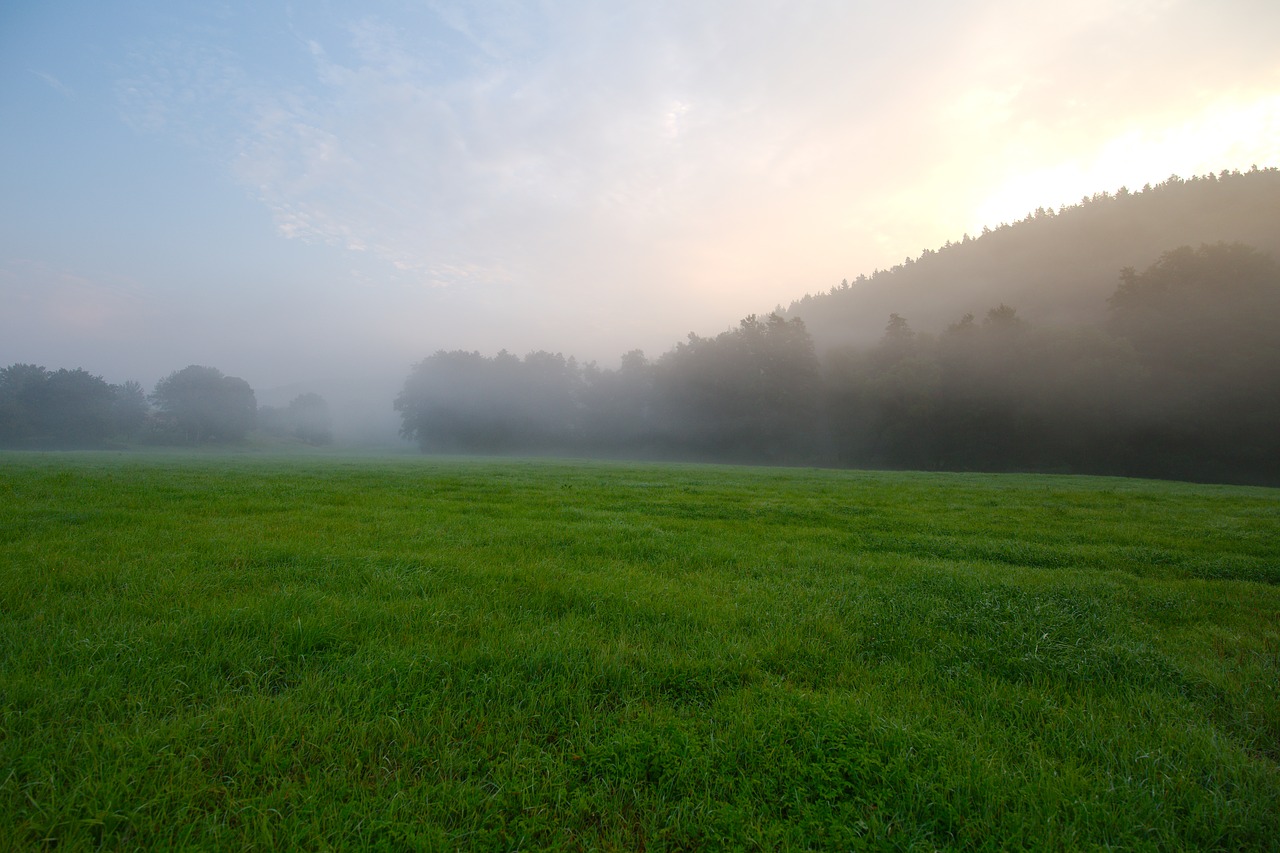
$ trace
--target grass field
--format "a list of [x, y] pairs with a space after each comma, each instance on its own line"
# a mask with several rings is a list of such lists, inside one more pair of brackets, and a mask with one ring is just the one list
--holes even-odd
[[995, 848], [1280, 849], [1280, 491], [1097, 478], [889, 473], [545, 461], [0, 454], [0, 848], [379, 847], [388, 849]]

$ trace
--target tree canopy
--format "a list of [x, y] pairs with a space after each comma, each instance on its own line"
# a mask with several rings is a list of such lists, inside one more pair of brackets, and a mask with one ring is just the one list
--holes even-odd
[[396, 402], [406, 435], [431, 451], [508, 452], [555, 450], [736, 461], [963, 470], [1032, 470], [1280, 483], [1280, 346], [1273, 331], [1280, 322], [1280, 276], [1273, 258], [1248, 246], [1226, 243], [1169, 249], [1140, 272], [1124, 268], [1114, 280], [1108, 322], [1049, 327], [1030, 322], [1016, 307], [999, 302], [979, 320], [967, 313], [938, 333], [917, 332], [906, 316], [892, 312], [876, 345], [834, 347], [819, 355], [802, 319], [752, 316], [717, 337], [691, 336], [652, 363], [634, 352], [614, 371], [543, 353], [487, 358], [477, 353], [438, 353], [415, 366]]
[[214, 367], [192, 365], [168, 375], [157, 383], [151, 398], [161, 414], [165, 430], [190, 444], [242, 440], [255, 423], [257, 406], [253, 390], [245, 380], [224, 375]]
[[263, 406], [258, 409], [258, 424], [266, 433], [296, 439], [311, 445], [324, 445], [333, 442], [332, 419], [327, 401], [317, 393], [305, 393], [297, 396], [286, 406], [282, 408]]
[[139, 399], [140, 387], [136, 382], [115, 386], [81, 368], [51, 371], [39, 365], [17, 363], [0, 370], [0, 445], [12, 447], [50, 448], [98, 447], [111, 440], [136, 437], [146, 416], [146, 402]]

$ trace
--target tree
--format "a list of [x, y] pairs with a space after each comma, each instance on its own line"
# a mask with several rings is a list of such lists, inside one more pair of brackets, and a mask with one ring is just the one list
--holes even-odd
[[119, 385], [111, 385], [113, 395], [112, 416], [115, 434], [123, 438], [131, 438], [140, 434], [146, 423], [150, 409], [144, 389], [140, 383], [131, 380]]
[[641, 350], [632, 350], [622, 356], [618, 370], [601, 370], [592, 363], [584, 368], [581, 401], [582, 438], [588, 448], [610, 452], [651, 450], [655, 435], [653, 404], [654, 368]]
[[0, 441], [11, 446], [44, 447], [94, 447], [105, 441], [114, 431], [112, 412], [114, 393], [105, 380], [82, 369], [49, 371], [42, 367], [28, 364], [16, 364], [0, 371]]
[[1234, 371], [1247, 367], [1241, 361], [1255, 361], [1260, 355], [1274, 356], [1277, 346], [1276, 323], [1280, 318], [1280, 266], [1269, 256], [1241, 243], [1219, 243], [1194, 249], [1187, 245], [1167, 252], [1140, 274], [1130, 266], [1121, 271], [1119, 286], [1109, 301], [1111, 329], [1131, 341], [1149, 364], [1155, 368], [1191, 373]]
[[332, 427], [328, 404], [319, 394], [305, 393], [296, 397], [285, 407], [260, 406], [257, 415], [257, 427], [268, 434], [297, 439], [312, 445], [324, 445], [332, 442]]
[[879, 344], [867, 353], [851, 348], [834, 351], [827, 356], [827, 403], [831, 427], [831, 441], [837, 460], [845, 464], [878, 464], [927, 468], [935, 466], [933, 425], [939, 372], [931, 337], [915, 334], [904, 317], [895, 313], [891, 314]]
[[815, 451], [821, 401], [821, 374], [813, 343], [801, 319], [785, 320], [775, 313], [762, 320], [751, 314], [736, 328], [711, 339], [692, 336], [660, 359], [653, 394], [670, 443], [703, 455], [774, 462], [812, 458]]
[[296, 397], [286, 406], [285, 414], [293, 436], [313, 445], [327, 444], [332, 442], [332, 425], [329, 407], [324, 398], [314, 393], [306, 393]]
[[1205, 478], [1229, 477], [1237, 481], [1274, 482], [1280, 475], [1280, 341], [1275, 331], [1280, 320], [1280, 268], [1270, 256], [1242, 244], [1221, 243], [1169, 250], [1141, 273], [1127, 267], [1110, 302], [1110, 329], [1130, 341], [1148, 375], [1139, 396], [1130, 402], [1137, 425], [1131, 441], [1132, 474]]
[[394, 404], [402, 419], [401, 434], [429, 452], [505, 452], [517, 450], [544, 450], [570, 447], [579, 439], [579, 402], [582, 397], [582, 370], [574, 359], [546, 352], [529, 353], [523, 360], [504, 350], [492, 359], [473, 351], [438, 352], [415, 365]]
[[193, 365], [171, 374], [157, 382], [152, 398], [175, 438], [192, 444], [242, 440], [255, 423], [257, 405], [253, 390], [244, 379], [225, 376], [216, 368]]
[[48, 372], [44, 367], [32, 364], [17, 363], [0, 370], [0, 441], [9, 446], [22, 446], [36, 443], [39, 428], [36, 413], [39, 403], [39, 397], [48, 377]]
[[48, 445], [59, 447], [88, 447], [100, 444], [113, 432], [112, 406], [115, 398], [109, 385], [100, 377], [78, 368], [73, 370], [60, 369], [48, 375], [42, 394], [39, 428]]

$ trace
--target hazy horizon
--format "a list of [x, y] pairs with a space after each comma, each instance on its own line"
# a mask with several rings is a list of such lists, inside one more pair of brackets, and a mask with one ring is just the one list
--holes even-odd
[[188, 364], [206, 364], [249, 381], [265, 403], [293, 388], [387, 402], [412, 363], [438, 350], [550, 350], [611, 366], [629, 349], [660, 355], [689, 332], [714, 334], [753, 314], [1043, 207], [1059, 207], [1092, 193], [1187, 175], [1280, 164], [1280, 7], [1259, 2], [1015, 3], [880, 5], [839, 3], [513, 4], [485, 13], [464, 4], [380, 2], [348, 14], [331, 4], [156, 9], [148, 4], [23, 4], [0, 11], [0, 272], [0, 362], [86, 368], [114, 382], [135, 379], [146, 385]]

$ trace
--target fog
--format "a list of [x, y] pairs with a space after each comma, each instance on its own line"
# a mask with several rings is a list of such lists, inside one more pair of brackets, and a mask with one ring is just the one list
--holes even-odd
[[[478, 353], [440, 351], [415, 366], [396, 401], [406, 431], [426, 452], [615, 454], [632, 457], [890, 468], [1112, 474], [1280, 485], [1280, 343], [1273, 332], [1280, 317], [1280, 266], [1271, 255], [1236, 242], [1171, 249], [1146, 268], [1122, 270], [1102, 322], [1066, 328], [1036, 326], [1005, 303], [990, 308], [980, 319], [969, 313], [935, 333], [918, 333], [903, 316], [892, 313], [876, 345], [835, 347], [820, 355], [801, 318], [752, 317], [714, 338], [691, 337], [653, 362], [631, 352], [617, 371], [595, 369], [547, 352], [486, 358]], [[1280, 171], [1231, 180], [1280, 179]]]
[[[391, 407], [413, 365], [439, 351], [553, 353], [611, 371], [635, 348], [656, 362], [692, 332], [712, 340], [745, 318], [973, 234], [1100, 191], [1280, 161], [1280, 8], [1265, 2], [971, 4], [750, 3], [504, 4], [498, 13], [456, 3], [271, 6], [238, 2], [188, 10], [140, 3], [9, 4], [0, 20], [0, 363], [87, 370], [115, 386], [134, 380], [146, 388], [192, 364], [246, 380], [266, 407], [312, 392], [327, 399], [339, 441], [393, 443], [402, 419]], [[862, 344], [873, 347], [887, 311], [912, 311], [883, 303], [862, 320]], [[1004, 297], [986, 292], [967, 309], [981, 315]], [[1179, 236], [1131, 263], [1141, 266], [1184, 241]], [[962, 299], [939, 307], [936, 316], [957, 320]]]

